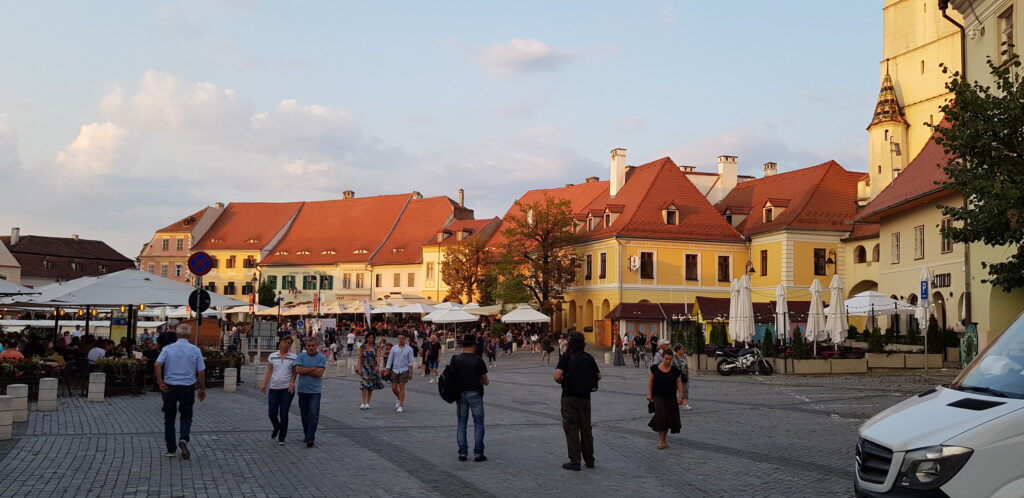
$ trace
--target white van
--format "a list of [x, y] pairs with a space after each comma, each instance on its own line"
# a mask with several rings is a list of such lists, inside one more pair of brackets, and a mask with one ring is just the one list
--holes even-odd
[[1024, 497], [1024, 357], [1024, 314], [1021, 314], [950, 384], [929, 389], [878, 414], [860, 427], [856, 455], [855, 488], [858, 496], [871, 497], [935, 496], [966, 497]]

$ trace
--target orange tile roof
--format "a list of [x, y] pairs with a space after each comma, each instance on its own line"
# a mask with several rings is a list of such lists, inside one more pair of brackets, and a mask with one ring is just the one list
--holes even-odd
[[445, 196], [428, 198], [413, 199], [401, 215], [396, 226], [380, 249], [376, 253], [371, 255], [370, 263], [376, 265], [417, 263], [422, 261], [422, 244], [457, 218], [472, 220], [473, 211], [459, 206], [456, 202]]
[[[495, 217], [488, 219], [460, 220], [453, 220], [444, 230], [447, 234], [454, 234], [461, 231], [468, 230], [471, 234], [469, 238], [481, 237], [487, 240], [493, 237], [501, 223], [500, 218]], [[459, 242], [458, 238], [454, 236], [446, 237], [440, 244], [436, 240], [436, 233], [423, 245], [428, 246], [446, 246], [455, 244]]]
[[878, 222], [889, 212], [896, 212], [923, 204], [947, 194], [948, 190], [940, 184], [950, 181], [943, 168], [948, 162], [950, 157], [941, 146], [930, 139], [921, 151], [898, 177], [852, 218], [856, 222]]
[[196, 223], [198, 223], [209, 208], [206, 207], [167, 226], [157, 230], [158, 233], [190, 233], [194, 227]]
[[[611, 206], [622, 206], [621, 214], [617, 216], [610, 227], [604, 227], [602, 222], [593, 230], [583, 230], [580, 234], [583, 239], [592, 240], [615, 236], [741, 242], [743, 237], [729, 225], [670, 158], [666, 157], [636, 168], [615, 197], [611, 198], [608, 190], [602, 191], [600, 195], [589, 204], [587, 210], [601, 214]], [[662, 209], [673, 204], [678, 210], [679, 222], [673, 226], [664, 222]]]
[[194, 246], [192, 250], [263, 250], [286, 224], [302, 207], [303, 202], [291, 202], [289, 203], [232, 203], [227, 206], [214, 224]]
[[411, 201], [412, 193], [322, 201], [306, 202], [285, 236], [278, 242], [260, 263], [267, 265], [313, 265], [343, 263], [366, 263], [386, 239], [406, 205]]
[[855, 224], [853, 230], [846, 238], [842, 239], [845, 242], [868, 239], [877, 238], [879, 237], [880, 229], [880, 225], [876, 223], [872, 223], [868, 224]]
[[[794, 229], [851, 231], [853, 227], [848, 221], [857, 211], [857, 183], [863, 173], [847, 171], [833, 160], [819, 165], [739, 183], [716, 207], [721, 214], [727, 210], [734, 212], [750, 209], [750, 214], [736, 227], [742, 234], [751, 235], [786, 228]], [[764, 223], [760, 212], [769, 199], [785, 199], [789, 201], [788, 207], [770, 222]]]
[[[569, 200], [573, 213], [577, 213], [588, 205], [600, 195], [608, 192], [609, 186], [609, 181], [597, 181], [558, 188], [530, 190], [517, 200], [521, 203], [532, 203], [542, 200], [545, 195], [557, 199]], [[486, 246], [498, 249], [507, 240], [502, 233], [509, 225], [503, 220], [513, 215], [523, 216], [522, 212], [517, 205], [513, 204], [506, 213], [500, 226]]]

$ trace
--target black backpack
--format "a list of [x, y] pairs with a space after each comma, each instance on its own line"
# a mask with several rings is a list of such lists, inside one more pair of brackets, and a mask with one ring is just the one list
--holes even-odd
[[[581, 353], [570, 354], [568, 364], [569, 370], [565, 374], [569, 394], [581, 394], [594, 392], [598, 390], [597, 368], [594, 369], [594, 374], [590, 376], [574, 375], [583, 363], [588, 360], [588, 357]], [[590, 361], [595, 363], [596, 367], [596, 360], [589, 356]]]
[[445, 368], [437, 381], [438, 391], [441, 398], [448, 403], [452, 403], [458, 400], [460, 396], [460, 382], [457, 369], [454, 363], [455, 357], [453, 357], [449, 364]]

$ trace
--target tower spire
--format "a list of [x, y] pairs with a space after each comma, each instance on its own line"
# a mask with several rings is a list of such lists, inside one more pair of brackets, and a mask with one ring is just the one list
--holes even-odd
[[888, 70], [888, 59], [886, 62], [886, 73], [883, 79], [882, 84], [872, 120], [868, 127], [885, 122], [892, 122], [906, 124], [903, 111], [896, 96], [893, 81]]

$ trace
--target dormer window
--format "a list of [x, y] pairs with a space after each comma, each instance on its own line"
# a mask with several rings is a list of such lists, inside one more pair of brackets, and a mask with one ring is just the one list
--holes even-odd
[[670, 225], [679, 225], [679, 213], [677, 208], [672, 204], [670, 204], [664, 208], [662, 212], [665, 224]]
[[460, 241], [465, 239], [466, 235], [466, 233], [462, 231], [456, 233], [457, 240], [459, 240]]
[[613, 221], [612, 218], [612, 214], [610, 213], [605, 213], [604, 216], [604, 227], [606, 228], [610, 227]]
[[296, 253], [298, 255], [309, 255], [310, 253], [310, 252], [305, 250], [301, 250]]
[[393, 253], [400, 253], [405, 251], [405, 249], [403, 248], [394, 248], [392, 249]]
[[438, 243], [442, 242], [446, 239], [449, 234], [445, 232], [438, 232], [436, 235], [436, 242]]
[[258, 243], [259, 241], [259, 240], [255, 238], [251, 238], [245, 241], [247, 243]]
[[769, 223], [773, 221], [773, 208], [771, 207], [766, 207], [763, 211], [763, 222], [765, 223]]
[[597, 222], [599, 221], [592, 216], [588, 216], [587, 221], [588, 230], [594, 230], [597, 226]]
[[322, 255], [332, 255], [337, 254], [336, 251], [332, 250], [326, 250], [321, 252]]
[[286, 251], [285, 251], [281, 250], [283, 251], [278, 251], [273, 254], [277, 255], [286, 255], [290, 254]]
[[368, 250], [364, 249], [357, 249], [353, 251], [353, 254], [367, 254], [368, 252]]
[[777, 219], [789, 205], [790, 201], [787, 199], [782, 199], [770, 198], [766, 200], [762, 210], [762, 223], [770, 223]]

